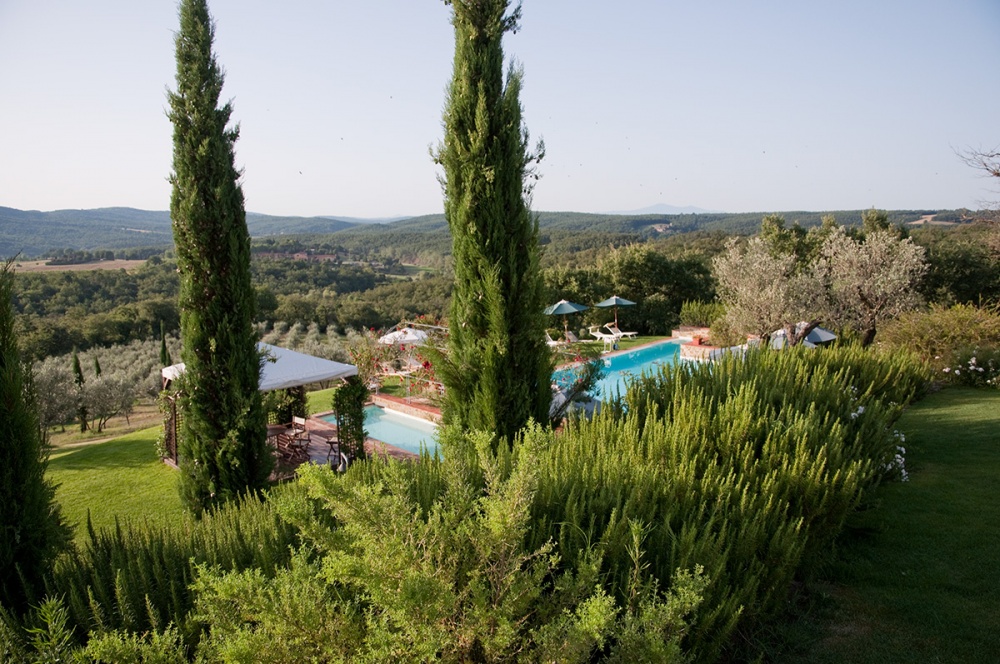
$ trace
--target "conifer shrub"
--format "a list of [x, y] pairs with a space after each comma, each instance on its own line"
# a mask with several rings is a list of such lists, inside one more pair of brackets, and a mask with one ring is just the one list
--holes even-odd
[[446, 435], [456, 453], [445, 458], [425, 456], [409, 464], [373, 462], [355, 465], [343, 476], [321, 467], [304, 468], [301, 480], [309, 495], [288, 494], [277, 500], [280, 512], [297, 526], [314, 558], [300, 553], [289, 568], [270, 579], [251, 570], [221, 574], [206, 567], [198, 570], [196, 614], [210, 629], [198, 652], [209, 661], [246, 661], [266, 646], [270, 661], [562, 661], [685, 661], [681, 642], [707, 582], [703, 569], [679, 570], [662, 589], [644, 573], [641, 527], [630, 529], [633, 571], [621, 601], [606, 593], [600, 580], [601, 555], [596, 547], [581, 555], [573, 566], [563, 565], [553, 541], [537, 547], [526, 544], [538, 474], [536, 460], [540, 451], [531, 444], [493, 447], [490, 435], [465, 435], [452, 428]]
[[29, 366], [23, 362], [20, 352], [12, 302], [14, 280], [13, 261], [0, 262], [0, 606], [18, 614], [37, 601], [40, 582], [49, 565], [67, 544], [71, 535], [54, 498], [55, 487], [45, 476], [48, 460], [48, 451], [39, 423], [38, 400], [45, 397], [37, 393]]
[[[95, 530], [88, 522], [89, 538], [85, 545], [59, 560], [46, 583], [48, 597], [63, 598], [76, 639], [119, 631], [140, 634], [150, 630], [159, 631], [172, 624], [178, 628], [189, 644], [198, 641], [198, 628], [189, 616], [194, 603], [190, 587], [195, 578], [195, 565], [204, 565], [223, 570], [253, 569], [266, 577], [289, 565], [292, 547], [298, 544], [296, 528], [278, 516], [272, 504], [252, 495], [205, 514], [200, 521], [190, 520], [175, 526], [162, 526], [130, 522], [118, 523], [114, 529]], [[272, 492], [295, 492], [294, 485], [283, 485]]]
[[567, 565], [574, 565], [580, 552], [596, 544], [601, 547], [608, 591], [620, 597], [633, 568], [627, 548], [630, 525], [638, 523], [647, 529], [643, 555], [650, 575], [663, 584], [675, 570], [701, 565], [711, 580], [684, 645], [700, 660], [711, 662], [734, 643], [734, 633], [750, 633], [779, 610], [795, 577], [805, 575], [824, 559], [846, 518], [881, 479], [897, 450], [891, 428], [903, 405], [916, 396], [928, 378], [925, 369], [911, 358], [874, 354], [854, 347], [817, 352], [763, 352], [705, 365], [671, 367], [634, 383], [624, 398], [590, 421], [572, 422], [561, 436], [535, 432], [540, 480], [533, 505], [533, 527], [528, 536], [531, 546], [554, 538]]

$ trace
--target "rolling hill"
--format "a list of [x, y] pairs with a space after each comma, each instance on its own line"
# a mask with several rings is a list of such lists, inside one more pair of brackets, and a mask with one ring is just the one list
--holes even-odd
[[[171, 246], [173, 242], [169, 212], [140, 210], [131, 208], [105, 208], [86, 210], [28, 211], [0, 206], [0, 259], [18, 254], [27, 259], [40, 256], [55, 249], [87, 250]], [[542, 231], [621, 233], [648, 236], [695, 231], [721, 231], [729, 233], [753, 233], [766, 213], [632, 214], [623, 215], [568, 212], [538, 212], [539, 221]], [[363, 220], [330, 216], [308, 217], [278, 216], [247, 212], [247, 222], [251, 237], [341, 235], [354, 239], [375, 238], [391, 242], [390, 238], [406, 238], [417, 234], [436, 235], [446, 233], [447, 227], [443, 213], [393, 220]], [[860, 223], [861, 210], [820, 212], [793, 211], [781, 213], [789, 224], [817, 225], [825, 214], [834, 214], [839, 222], [850, 225]], [[897, 223], [914, 221], [939, 211], [932, 210], [890, 211], [890, 218]]]

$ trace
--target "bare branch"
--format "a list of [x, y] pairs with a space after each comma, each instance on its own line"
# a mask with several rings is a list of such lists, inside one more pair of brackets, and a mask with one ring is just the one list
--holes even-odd
[[957, 153], [959, 157], [965, 164], [990, 176], [1000, 178], [1000, 146], [991, 150], [973, 149], [968, 149]]

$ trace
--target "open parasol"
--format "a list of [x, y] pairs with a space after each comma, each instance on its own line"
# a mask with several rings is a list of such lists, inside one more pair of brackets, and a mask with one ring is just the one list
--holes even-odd
[[637, 303], [615, 295], [614, 295], [609, 298], [595, 305], [595, 306], [604, 308], [609, 307], [614, 307], [615, 323], [615, 327], [618, 327], [618, 321], [617, 308], [620, 306], [633, 306]]
[[589, 309], [586, 305], [577, 304], [563, 299], [556, 303], [545, 308], [543, 314], [550, 315], [562, 315], [564, 318], [564, 331], [568, 332], [568, 322], [567, 315], [580, 312]]

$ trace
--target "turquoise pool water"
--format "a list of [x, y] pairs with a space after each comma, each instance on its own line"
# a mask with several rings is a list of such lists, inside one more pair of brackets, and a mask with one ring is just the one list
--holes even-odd
[[[415, 454], [419, 454], [422, 442], [431, 454], [438, 448], [435, 439], [437, 426], [432, 422], [423, 419], [373, 405], [365, 406], [365, 428], [369, 437]], [[323, 417], [328, 421], [335, 422], [334, 416], [330, 415]]]
[[[595, 397], [602, 399], [607, 399], [624, 393], [630, 380], [643, 374], [653, 374], [660, 366], [676, 364], [679, 353], [679, 347], [682, 341], [672, 340], [647, 346], [631, 351], [603, 358], [605, 366], [605, 375], [597, 385]], [[574, 371], [572, 367], [556, 371], [553, 375], [553, 381], [562, 387], [572, 382], [574, 378]]]

